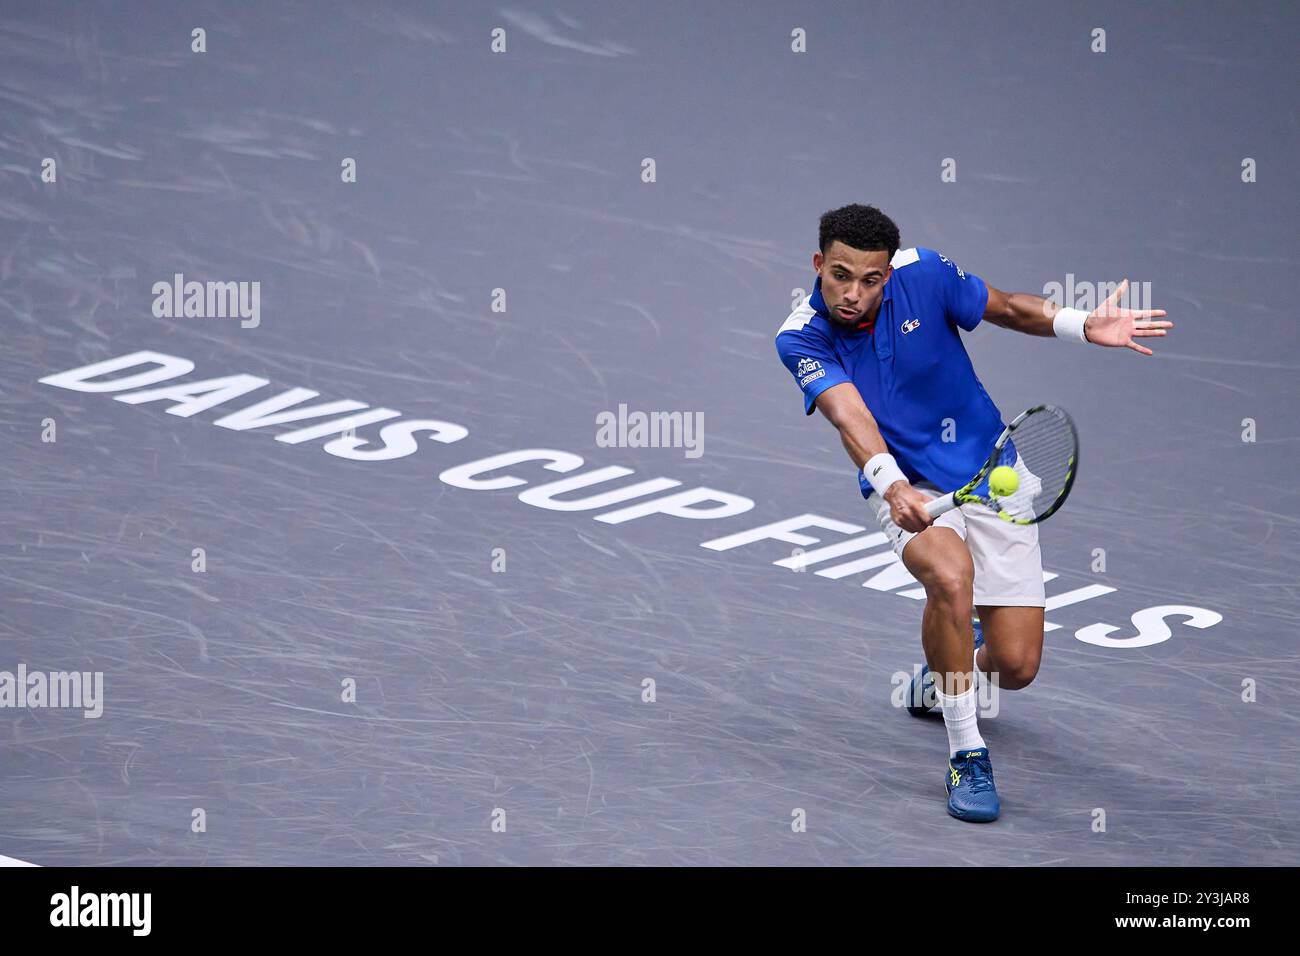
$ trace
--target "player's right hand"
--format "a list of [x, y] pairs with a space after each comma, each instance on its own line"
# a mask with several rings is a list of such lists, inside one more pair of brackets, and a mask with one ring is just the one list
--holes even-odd
[[890, 504], [892, 520], [901, 528], [909, 532], [920, 533], [933, 522], [925, 507], [925, 503], [933, 497], [917, 489], [909, 483], [900, 480], [891, 485], [885, 493], [885, 500]]

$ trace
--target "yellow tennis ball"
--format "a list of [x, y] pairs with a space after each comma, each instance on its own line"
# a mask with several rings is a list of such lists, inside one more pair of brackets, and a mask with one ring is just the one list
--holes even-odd
[[1011, 467], [1005, 465], [994, 468], [989, 474], [989, 488], [993, 495], [999, 497], [1006, 497], [1015, 493], [1019, 487], [1019, 477], [1016, 471]]

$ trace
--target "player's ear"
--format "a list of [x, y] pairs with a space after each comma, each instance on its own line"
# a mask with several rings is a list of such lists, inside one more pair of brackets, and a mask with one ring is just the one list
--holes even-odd
[[824, 258], [820, 250], [814, 253], [812, 262], [814, 270], [819, 272], [824, 262]]

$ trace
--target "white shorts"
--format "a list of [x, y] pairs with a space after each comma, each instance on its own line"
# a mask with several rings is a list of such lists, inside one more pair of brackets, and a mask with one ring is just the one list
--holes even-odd
[[[999, 518], [993, 510], [981, 504], [968, 504], [947, 512], [934, 520], [934, 526], [951, 527], [965, 542], [970, 552], [974, 568], [973, 605], [1045, 607], [1045, 594], [1037, 525], [1017, 525]], [[866, 500], [873, 509], [881, 528], [889, 537], [895, 551], [901, 559], [905, 545], [917, 535], [900, 528], [892, 519], [889, 504], [876, 492]], [[931, 484], [923, 482], [914, 486], [937, 496], [944, 493]]]

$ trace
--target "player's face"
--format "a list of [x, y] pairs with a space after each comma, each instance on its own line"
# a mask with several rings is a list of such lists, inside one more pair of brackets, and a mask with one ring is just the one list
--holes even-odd
[[824, 257], [820, 251], [814, 255], [813, 263], [821, 278], [821, 293], [832, 321], [845, 325], [855, 325], [861, 321], [874, 319], [878, 311], [884, 286], [892, 271], [887, 250], [868, 251], [856, 249], [837, 240], [831, 243]]

